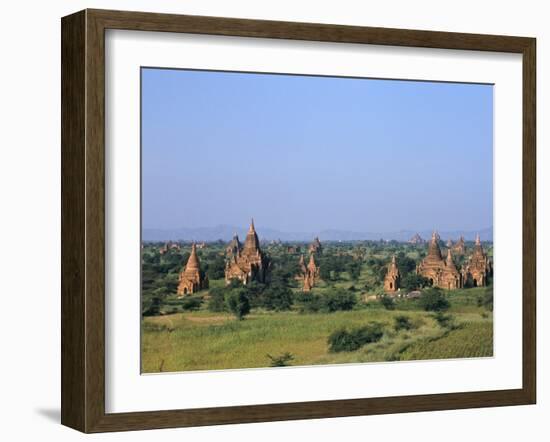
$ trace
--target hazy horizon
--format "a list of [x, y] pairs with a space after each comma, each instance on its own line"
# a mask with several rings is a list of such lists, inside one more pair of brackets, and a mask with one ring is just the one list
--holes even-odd
[[284, 232], [313, 232], [336, 230], [355, 232], [442, 231], [471, 231], [492, 228], [493, 132], [493, 87], [488, 85], [363, 79], [156, 69], [142, 69], [142, 229], [191, 229], [227, 226], [246, 228], [253, 216], [257, 226]]

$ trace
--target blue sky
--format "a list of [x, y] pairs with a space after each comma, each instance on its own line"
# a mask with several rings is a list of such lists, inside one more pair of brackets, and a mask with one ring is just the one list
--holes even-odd
[[142, 69], [142, 219], [144, 228], [210, 227], [223, 224], [243, 226], [254, 216], [257, 225], [289, 232], [331, 229], [378, 232], [433, 229], [448, 230], [475, 230], [492, 226], [493, 136], [493, 86], [486, 85], [199, 71], [155, 69]]

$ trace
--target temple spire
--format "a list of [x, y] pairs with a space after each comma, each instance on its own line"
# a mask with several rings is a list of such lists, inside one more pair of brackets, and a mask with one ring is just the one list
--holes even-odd
[[478, 233], [476, 236], [475, 243], [476, 247], [477, 246], [481, 245], [480, 237]]
[[195, 242], [192, 243], [191, 252], [186, 267], [186, 269], [194, 269], [199, 268], [200, 265], [199, 260], [197, 255], [196, 246]]
[[428, 255], [431, 259], [442, 260], [442, 256], [441, 251], [439, 245], [439, 237], [436, 230], [434, 230], [432, 234], [432, 236], [428, 249]]
[[317, 269], [313, 254], [310, 254], [309, 262], [308, 264], [308, 268], [313, 269]]

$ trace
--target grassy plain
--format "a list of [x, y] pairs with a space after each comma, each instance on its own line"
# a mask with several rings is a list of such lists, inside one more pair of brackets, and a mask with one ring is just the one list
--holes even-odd
[[[454, 324], [450, 327], [442, 327], [434, 318], [434, 314], [418, 310], [413, 299], [398, 301], [395, 310], [384, 310], [378, 301], [364, 304], [351, 311], [303, 314], [296, 311], [282, 312], [271, 312], [255, 310], [241, 322], [228, 313], [215, 313], [206, 311], [184, 312], [144, 318], [142, 330], [142, 372], [226, 369], [265, 367], [270, 365], [269, 354], [274, 356], [289, 352], [294, 356], [291, 365], [307, 365], [429, 359], [484, 357], [492, 356], [493, 328], [492, 314], [477, 305], [484, 288], [475, 288], [448, 292]], [[384, 328], [384, 336], [380, 341], [367, 345], [356, 351], [335, 353], [328, 352], [327, 337], [337, 329], [359, 327], [373, 321], [381, 323]], [[413, 325], [413, 329], [396, 331], [394, 327], [395, 317], [406, 315]]]

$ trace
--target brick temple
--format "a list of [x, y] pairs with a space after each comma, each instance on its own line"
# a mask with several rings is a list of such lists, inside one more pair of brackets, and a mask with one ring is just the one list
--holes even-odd
[[252, 220], [243, 246], [242, 247], [236, 234], [226, 250], [228, 257], [225, 270], [225, 281], [227, 285], [233, 280], [237, 280], [241, 282], [245, 285], [252, 281], [265, 282], [267, 270], [267, 260], [260, 248], [260, 243], [257, 234], [255, 230], [254, 221]]
[[455, 266], [450, 247], [448, 250], [446, 259], [443, 259], [439, 244], [440, 236], [434, 231], [428, 247], [428, 254], [417, 267], [416, 273], [429, 279], [433, 286], [449, 290], [461, 288], [463, 284], [462, 276]]
[[194, 244], [193, 242], [190, 256], [183, 270], [179, 275], [179, 281], [177, 289], [177, 293], [180, 298], [186, 295], [195, 293], [201, 290], [208, 288], [209, 285], [208, 278], [200, 269], [200, 262], [197, 254], [195, 242]]
[[490, 277], [492, 276], [492, 264], [487, 255], [484, 251], [478, 234], [476, 238], [473, 252], [464, 266], [462, 274], [464, 282], [474, 287], [487, 285]]

